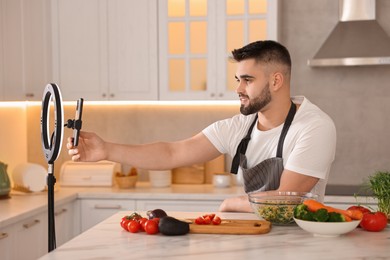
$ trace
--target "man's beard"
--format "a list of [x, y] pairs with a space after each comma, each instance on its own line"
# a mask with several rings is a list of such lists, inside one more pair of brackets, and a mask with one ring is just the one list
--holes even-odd
[[249, 99], [249, 103], [246, 107], [242, 105], [241, 104], [240, 111], [243, 115], [249, 115], [261, 111], [264, 107], [270, 103], [271, 99], [271, 94], [269, 89], [269, 85], [267, 82], [267, 84], [264, 88], [259, 96], [253, 99]]

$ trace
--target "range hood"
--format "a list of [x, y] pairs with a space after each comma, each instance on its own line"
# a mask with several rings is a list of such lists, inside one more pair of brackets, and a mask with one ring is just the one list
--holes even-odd
[[338, 66], [355, 66], [378, 65], [390, 65], [390, 38], [376, 20], [376, 15], [375, 0], [339, 0], [339, 21], [327, 39], [315, 55], [313, 59], [308, 60], [308, 65], [315, 67]]

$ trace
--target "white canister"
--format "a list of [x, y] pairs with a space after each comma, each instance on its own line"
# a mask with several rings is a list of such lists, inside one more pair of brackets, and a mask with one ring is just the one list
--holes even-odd
[[230, 173], [214, 173], [213, 178], [213, 183], [214, 187], [223, 188], [228, 187], [230, 186], [231, 178]]
[[164, 187], [168, 187], [171, 185], [172, 181], [172, 174], [171, 170], [149, 170], [149, 180], [151, 184], [152, 187], [158, 187], [156, 188]]
[[30, 163], [21, 163], [16, 166], [13, 171], [12, 176], [14, 184], [14, 188], [22, 188], [28, 191], [35, 192], [43, 191], [46, 187], [46, 183], [47, 171], [44, 167], [38, 164]]

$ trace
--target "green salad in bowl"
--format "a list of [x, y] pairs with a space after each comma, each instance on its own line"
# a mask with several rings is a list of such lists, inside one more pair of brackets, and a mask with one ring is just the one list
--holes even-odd
[[270, 191], [272, 192], [258, 193], [252, 193], [248, 194], [248, 198], [254, 212], [259, 218], [266, 220], [276, 225], [295, 225], [294, 216], [294, 210], [296, 206], [300, 204], [306, 199], [315, 199], [318, 197], [312, 193], [298, 192], [288, 192]]

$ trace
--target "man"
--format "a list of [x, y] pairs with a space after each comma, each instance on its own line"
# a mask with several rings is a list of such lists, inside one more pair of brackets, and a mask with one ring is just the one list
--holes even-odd
[[[323, 112], [304, 97], [290, 97], [291, 60], [288, 50], [279, 43], [272, 41], [258, 41], [232, 52], [234, 61], [238, 62], [235, 77], [237, 81], [237, 92], [241, 102], [241, 114], [225, 120], [219, 121], [207, 127], [200, 133], [191, 138], [175, 142], [161, 142], [139, 145], [125, 145], [106, 142], [93, 133], [80, 132], [79, 147], [74, 148], [70, 137], [67, 146], [74, 161], [92, 161], [107, 160], [119, 162], [145, 169], [168, 169], [205, 162], [215, 158], [222, 154], [229, 154], [234, 157], [231, 172], [243, 175], [245, 192], [266, 192], [272, 190], [284, 191], [313, 192], [323, 197], [330, 168], [334, 159], [336, 140], [336, 131], [332, 120]], [[220, 211], [236, 211], [253, 212], [246, 196], [225, 199], [220, 207]]]

